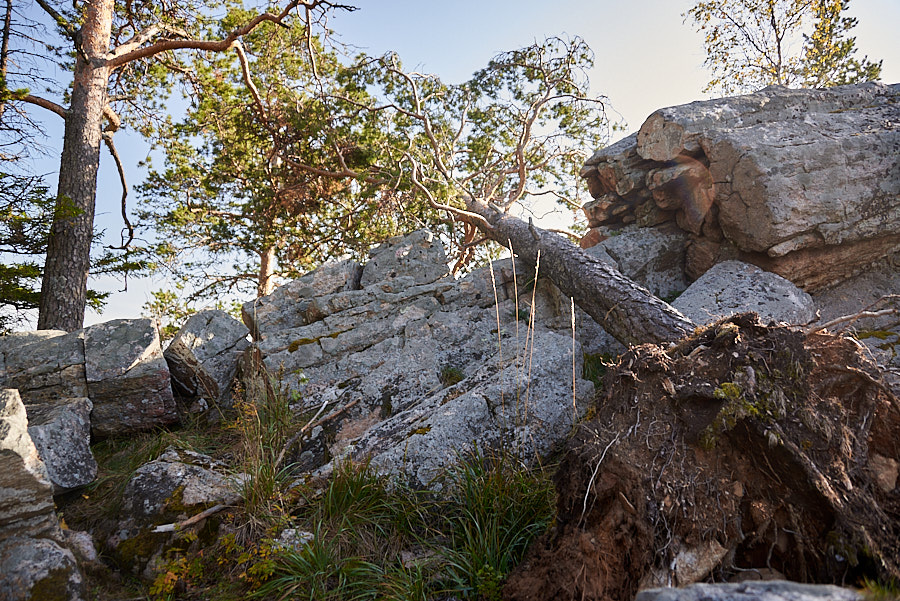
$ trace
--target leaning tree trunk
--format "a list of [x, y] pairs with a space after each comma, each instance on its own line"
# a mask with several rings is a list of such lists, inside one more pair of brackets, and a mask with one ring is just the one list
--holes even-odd
[[570, 297], [600, 325], [619, 341], [626, 344], [673, 342], [692, 332], [695, 325], [669, 305], [607, 264], [591, 256], [559, 235], [542, 230], [510, 215], [499, 212], [476, 200], [469, 200], [468, 205], [469, 210], [483, 216], [494, 228], [483, 233], [504, 246], [511, 245], [515, 254], [534, 266], [540, 252], [540, 274], [549, 277], [563, 293]]
[[93, 228], [97, 175], [99, 165], [103, 110], [106, 105], [109, 69], [105, 61], [109, 48], [114, 0], [94, 0], [87, 3], [76, 61], [70, 107], [67, 114], [60, 167], [56, 209], [49, 239], [41, 293], [38, 329], [57, 329], [72, 331], [82, 328], [87, 294], [87, 284]]

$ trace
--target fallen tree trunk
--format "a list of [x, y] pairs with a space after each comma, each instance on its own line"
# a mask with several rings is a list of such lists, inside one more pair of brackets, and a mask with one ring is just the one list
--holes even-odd
[[540, 254], [540, 275], [546, 275], [564, 294], [568, 296], [610, 334], [624, 344], [674, 342], [693, 331], [694, 324], [669, 305], [607, 264], [585, 253], [581, 249], [559, 235], [538, 228], [506, 213], [500, 212], [476, 200], [468, 200], [468, 210], [484, 217], [493, 229], [487, 230], [482, 224], [475, 222], [487, 236], [504, 246], [511, 246], [515, 254], [534, 267]]

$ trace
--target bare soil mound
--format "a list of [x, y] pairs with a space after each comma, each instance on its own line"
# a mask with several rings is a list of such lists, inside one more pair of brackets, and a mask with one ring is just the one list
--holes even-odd
[[823, 333], [807, 335], [791, 328], [762, 325], [752, 313], [717, 322], [671, 348], [654, 345], [633, 346], [607, 375], [594, 417], [583, 424], [570, 442], [557, 475], [558, 517], [554, 529], [534, 546], [503, 592], [506, 599], [631, 599], [640, 588], [664, 585], [683, 585], [702, 580], [729, 580], [775, 576], [802, 582], [853, 584], [865, 576], [884, 580], [900, 577], [900, 489], [896, 473], [900, 460], [900, 403], [881, 382], [879, 368], [866, 358], [856, 341]]

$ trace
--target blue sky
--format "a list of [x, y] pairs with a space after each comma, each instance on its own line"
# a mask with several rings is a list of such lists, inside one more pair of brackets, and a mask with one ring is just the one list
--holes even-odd
[[[552, 2], [528, 0], [458, 0], [452, 3], [427, 0], [356, 0], [359, 11], [333, 16], [328, 23], [342, 41], [374, 55], [393, 50], [399, 53], [406, 67], [438, 74], [448, 83], [462, 82], [499, 52], [517, 48], [552, 35], [582, 36], [593, 49], [597, 58], [591, 76], [593, 92], [607, 96], [613, 115], [627, 123], [627, 132], [635, 131], [653, 110], [704, 98], [702, 90], [709, 77], [703, 66], [702, 38], [681, 16], [695, 3], [691, 0], [556, 0]], [[856, 29], [858, 55], [884, 60], [882, 81], [900, 83], [900, 0], [853, 0], [850, 11], [860, 21]], [[165, 287], [165, 281], [131, 280], [125, 293], [121, 282], [109, 280], [92, 283], [93, 287], [114, 291], [102, 316], [89, 311], [85, 323], [139, 315], [151, 289]], [[97, 197], [98, 226], [106, 229], [111, 242], [118, 240], [120, 190], [114, 165], [104, 151]], [[136, 163], [147, 156], [148, 148], [138, 137], [123, 130], [116, 137], [131, 187], [144, 178]], [[50, 154], [38, 169], [55, 172], [62, 140], [60, 135], [49, 138]], [[52, 132], [57, 129], [52, 120], [47, 122]]]

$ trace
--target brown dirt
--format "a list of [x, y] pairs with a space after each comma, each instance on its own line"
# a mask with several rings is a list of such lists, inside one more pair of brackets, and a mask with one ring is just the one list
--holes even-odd
[[646, 344], [627, 351], [607, 376], [594, 418], [582, 425], [569, 444], [557, 475], [558, 513], [555, 529], [532, 546], [527, 559], [508, 581], [503, 598], [527, 600], [551, 599], [630, 600], [639, 588], [663, 584], [681, 585], [700, 580], [724, 580], [774, 574], [796, 581], [855, 584], [865, 575], [884, 580], [900, 577], [900, 485], [887, 492], [876, 483], [869, 456], [900, 462], [900, 404], [880, 382], [880, 371], [851, 339], [820, 333], [807, 336], [791, 328], [762, 326], [753, 314], [743, 314], [707, 327], [670, 349]]

